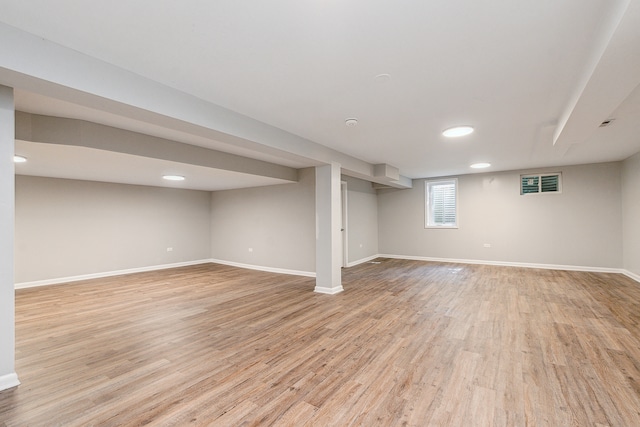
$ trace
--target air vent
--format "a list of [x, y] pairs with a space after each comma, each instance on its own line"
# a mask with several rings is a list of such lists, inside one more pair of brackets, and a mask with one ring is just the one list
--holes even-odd
[[612, 124], [612, 122], [616, 119], [608, 119], [604, 121], [598, 126], [601, 127], [606, 127]]

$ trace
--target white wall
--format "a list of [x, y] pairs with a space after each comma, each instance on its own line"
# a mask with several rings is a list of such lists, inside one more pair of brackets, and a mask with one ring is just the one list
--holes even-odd
[[15, 273], [16, 283], [46, 280], [200, 260], [210, 258], [210, 196], [208, 192], [24, 176], [16, 176]]
[[299, 181], [295, 183], [263, 187], [213, 192], [211, 202], [211, 254], [214, 259], [242, 264], [305, 272], [315, 272], [315, 173], [313, 168], [299, 170]]
[[623, 234], [623, 264], [625, 269], [634, 274], [640, 277], [640, 152], [623, 162], [622, 171], [622, 198]]
[[[100, 273], [213, 258], [243, 264], [306, 272], [315, 272], [315, 172], [312, 168], [301, 170], [299, 183], [210, 193], [193, 191], [21, 176], [16, 176], [15, 282], [20, 283]], [[424, 229], [424, 180], [414, 180], [414, 189], [374, 191], [369, 182], [344, 176], [348, 190], [348, 262], [353, 263], [379, 253], [406, 256], [614, 268], [623, 268], [640, 275], [640, 153], [624, 162], [542, 169], [535, 172], [558, 171], [563, 172], [563, 194], [519, 196], [519, 171], [459, 176], [460, 229], [456, 230]]]
[[377, 194], [370, 182], [346, 176], [342, 176], [342, 180], [347, 182], [347, 216], [348, 264], [356, 263], [361, 260], [371, 258], [379, 253], [378, 244], [378, 210]]
[[[378, 194], [379, 236], [380, 252], [384, 254], [439, 258], [614, 268], [622, 268], [621, 163], [610, 163], [540, 169], [533, 171], [518, 171], [464, 175], [458, 177], [459, 193], [459, 229], [424, 229], [424, 180], [414, 180], [414, 188], [407, 190], [384, 190]], [[561, 194], [547, 194], [524, 196], [519, 195], [519, 179], [522, 172], [559, 172], [563, 174], [563, 190]], [[490, 248], [483, 247], [485, 243], [491, 244]]]

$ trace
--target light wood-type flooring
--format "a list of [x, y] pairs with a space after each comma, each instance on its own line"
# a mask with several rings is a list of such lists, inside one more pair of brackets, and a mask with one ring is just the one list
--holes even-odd
[[17, 370], [22, 386], [0, 393], [0, 426], [131, 426], [135, 425], [292, 426], [640, 426], [640, 284], [622, 275], [382, 259], [343, 270], [344, 293], [332, 296], [313, 293], [314, 280], [210, 264], [16, 291]]

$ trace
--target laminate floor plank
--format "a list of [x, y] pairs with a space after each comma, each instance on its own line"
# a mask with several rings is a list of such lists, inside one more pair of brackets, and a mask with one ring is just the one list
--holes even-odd
[[16, 367], [22, 385], [0, 393], [0, 427], [33, 426], [263, 426], [640, 426], [640, 284], [622, 275], [384, 259], [343, 270], [344, 292], [333, 296], [313, 293], [314, 279], [239, 269], [212, 263], [16, 291]]

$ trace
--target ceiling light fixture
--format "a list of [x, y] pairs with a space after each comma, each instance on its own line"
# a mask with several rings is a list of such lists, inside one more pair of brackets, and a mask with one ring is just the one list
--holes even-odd
[[482, 162], [478, 163], [475, 163], [469, 166], [472, 168], [477, 169], [481, 169], [490, 167], [491, 165], [490, 163]]
[[184, 176], [176, 175], [165, 175], [164, 174], [163, 179], [171, 181], [181, 181], [185, 180], [185, 178]]
[[13, 161], [15, 162], [13, 163], [23, 163], [27, 161], [27, 158], [23, 156], [18, 155], [14, 155]]
[[353, 127], [357, 126], [358, 122], [359, 121], [355, 118], [350, 118], [345, 120], [345, 125], [348, 127]]
[[468, 125], [465, 125], [461, 126], [457, 126], [446, 129], [441, 133], [446, 137], [459, 137], [467, 135], [473, 132], [473, 127]]

